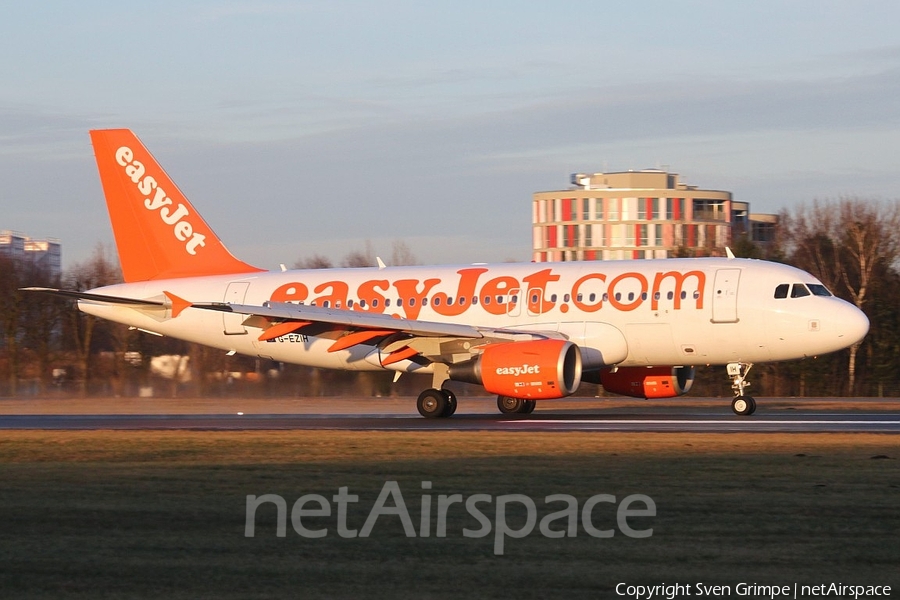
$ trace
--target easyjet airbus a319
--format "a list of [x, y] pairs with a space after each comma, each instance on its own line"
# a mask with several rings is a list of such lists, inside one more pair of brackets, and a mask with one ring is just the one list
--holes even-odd
[[608, 392], [642, 398], [672, 398], [687, 393], [693, 384], [694, 365], [726, 365], [735, 395], [731, 405], [736, 414], [751, 415], [757, 404], [746, 392], [748, 372], [753, 363], [797, 359], [836, 351], [863, 340], [870, 323], [858, 308], [836, 297], [809, 273], [781, 264], [730, 258], [443, 266], [384, 267], [267, 272], [240, 261], [231, 254], [133, 133], [125, 129], [90, 132], [125, 282], [84, 292], [44, 290], [77, 298], [81, 311], [146, 331], [274, 361], [345, 370], [379, 370], [431, 374], [433, 385], [418, 396], [417, 409], [426, 418], [450, 417], [458, 407], [455, 395], [444, 386], [450, 381], [472, 382], [497, 395], [501, 413], [531, 413], [537, 401], [559, 399], [574, 393], [582, 383], [601, 384]]

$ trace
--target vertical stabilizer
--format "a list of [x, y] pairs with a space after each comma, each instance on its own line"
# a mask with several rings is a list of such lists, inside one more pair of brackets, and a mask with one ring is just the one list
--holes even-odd
[[158, 279], [257, 272], [262, 270], [235, 259], [134, 134], [126, 129], [90, 131], [91, 138], [115, 238], [124, 279], [129, 282]]

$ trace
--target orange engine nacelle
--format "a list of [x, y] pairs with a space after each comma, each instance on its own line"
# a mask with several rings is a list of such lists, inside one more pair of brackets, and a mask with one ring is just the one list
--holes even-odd
[[605, 369], [600, 372], [599, 379], [605, 390], [612, 393], [633, 397], [650, 399], [659, 398], [671, 398], [683, 395], [691, 389], [694, 379], [694, 367], [626, 367], [613, 370]]
[[451, 366], [449, 372], [450, 379], [482, 385], [490, 393], [524, 399], [552, 399], [567, 396], [576, 391], [581, 382], [582, 362], [580, 349], [571, 342], [563, 340], [538, 340], [532, 341], [503, 343], [487, 346], [481, 355], [473, 360]]

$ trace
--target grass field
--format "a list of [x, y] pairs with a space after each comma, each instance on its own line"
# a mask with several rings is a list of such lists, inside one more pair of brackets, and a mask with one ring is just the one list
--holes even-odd
[[[311, 431], [269, 432], [50, 432], [9, 431], [0, 438], [0, 595], [4, 598], [110, 598], [114, 597], [217, 598], [461, 598], [612, 598], [616, 583], [818, 583], [889, 584], [900, 590], [900, 437], [874, 434], [540, 434], [479, 432], [378, 433]], [[325, 538], [313, 539], [297, 535], [288, 519], [286, 537], [276, 537], [275, 506], [259, 508], [255, 537], [244, 536], [246, 495], [279, 494], [290, 505], [303, 494], [319, 494], [329, 499], [345, 485], [360, 501], [349, 506], [348, 526], [360, 529], [385, 482], [398, 481], [416, 529], [420, 528], [420, 495], [431, 494], [435, 507], [440, 494], [525, 494], [536, 501], [540, 518], [561, 507], [543, 505], [547, 494], [571, 494], [581, 503], [594, 494], [646, 494], [656, 503], [657, 515], [634, 520], [635, 528], [653, 528], [652, 537], [637, 540], [617, 532], [610, 538], [589, 537], [579, 523], [576, 537], [546, 538], [536, 529], [524, 539], [505, 539], [505, 554], [494, 554], [494, 537], [468, 538], [462, 532], [480, 525], [459, 503], [448, 512], [446, 538], [428, 537], [406, 537], [399, 517], [381, 516], [368, 538], [343, 538], [336, 533], [336, 515], [304, 521], [329, 530]], [[616, 527], [615, 506], [598, 503], [592, 515], [597, 528]], [[526, 516], [511, 510], [510, 527], [521, 527]], [[432, 481], [432, 490], [423, 493], [421, 481]], [[481, 508], [493, 520], [493, 504]]]

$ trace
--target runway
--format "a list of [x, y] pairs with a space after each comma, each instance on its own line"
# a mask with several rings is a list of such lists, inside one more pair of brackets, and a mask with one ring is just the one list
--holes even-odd
[[[300, 403], [291, 411], [267, 412], [265, 403], [251, 404], [255, 411], [178, 413], [79, 414], [0, 414], [0, 430], [212, 430], [217, 431], [304, 430], [397, 431], [486, 431], [533, 432], [607, 431], [614, 432], [703, 432], [707, 433], [776, 432], [835, 432], [900, 433], [900, 409], [900, 401], [881, 401], [875, 411], [864, 401], [824, 399], [762, 402], [757, 413], [749, 418], [732, 414], [727, 400], [699, 400], [689, 403], [643, 406], [638, 403], [611, 404], [572, 401], [555, 409], [551, 403], [527, 416], [500, 415], [488, 399], [461, 399], [458, 413], [449, 419], [424, 419], [415, 412], [414, 401], [393, 400], [375, 403], [370, 400]], [[227, 408], [240, 407], [240, 401], [231, 401]]]

